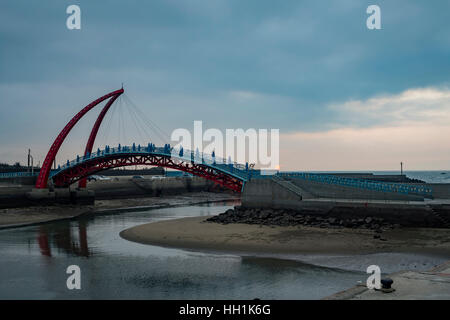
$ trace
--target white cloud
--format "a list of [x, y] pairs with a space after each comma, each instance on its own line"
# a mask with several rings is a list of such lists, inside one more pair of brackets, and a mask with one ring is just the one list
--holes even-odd
[[382, 127], [370, 128], [353, 128], [337, 129], [323, 132], [309, 133], [302, 132], [280, 135], [280, 160], [282, 170], [344, 170], [348, 171], [373, 170], [397, 170], [401, 161], [406, 162], [406, 168], [410, 170], [433, 170], [450, 169], [450, 144], [448, 138], [450, 134], [450, 126], [417, 125], [417, 126]]
[[329, 106], [330, 109], [338, 113], [341, 119], [346, 119], [356, 125], [360, 123], [364, 124], [371, 123], [375, 125], [430, 124], [448, 124], [450, 120], [450, 88], [418, 88], [405, 91], [399, 94], [379, 96], [365, 100], [353, 100], [339, 104], [334, 104]]
[[[330, 106], [339, 116], [352, 120], [348, 126], [320, 132], [297, 132], [289, 134], [282, 134], [280, 138], [281, 144], [280, 159], [282, 170], [397, 170], [401, 161], [405, 162], [409, 170], [438, 170], [450, 168], [450, 89], [423, 88], [408, 90], [396, 95], [374, 97], [364, 101], [351, 101]], [[368, 121], [372, 124], [362, 127]]]

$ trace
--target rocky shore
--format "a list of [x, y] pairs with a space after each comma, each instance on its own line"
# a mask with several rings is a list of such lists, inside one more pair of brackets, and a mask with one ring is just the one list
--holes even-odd
[[[303, 213], [292, 210], [282, 209], [272, 209], [266, 208], [262, 209], [246, 208], [236, 205], [234, 209], [230, 209], [219, 215], [211, 217], [206, 221], [224, 224], [238, 223], [243, 224], [273, 226], [304, 226], [335, 229], [343, 228], [352, 229], [363, 229], [372, 230], [376, 233], [381, 233], [384, 231], [400, 227], [400, 225], [390, 223], [379, 217], [351, 218], [341, 218], [321, 216], [306, 212]], [[375, 235], [374, 237], [382, 239], [380, 236]]]
[[392, 229], [401, 226], [397, 224], [392, 224], [379, 217], [353, 218], [345, 218], [327, 217], [298, 212], [293, 210], [281, 209], [262, 209], [244, 208], [236, 205], [234, 209], [230, 209], [219, 215], [207, 219], [206, 221], [224, 224], [235, 223], [282, 226], [298, 226], [300, 225], [324, 228], [358, 228], [375, 230]]

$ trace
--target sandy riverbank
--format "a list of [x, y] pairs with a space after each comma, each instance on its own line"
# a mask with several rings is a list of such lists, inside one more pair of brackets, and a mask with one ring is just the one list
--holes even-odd
[[263, 226], [243, 224], [222, 224], [205, 222], [206, 217], [194, 217], [146, 224], [121, 231], [120, 236], [128, 240], [146, 244], [178, 248], [232, 252], [247, 252], [317, 254], [358, 254], [382, 252], [410, 252], [433, 253], [450, 257], [450, 232], [445, 229], [396, 229], [383, 232], [384, 242], [374, 238], [374, 231], [362, 229], [329, 229], [301, 226], [292, 227], [276, 226]]
[[132, 210], [145, 210], [153, 208], [188, 205], [201, 203], [239, 200], [238, 197], [228, 194], [205, 192], [199, 192], [195, 193], [189, 193], [177, 195], [160, 197], [153, 197], [122, 199], [100, 200], [95, 202], [95, 205], [91, 206], [60, 205], [56, 206], [37, 206], [22, 208], [0, 209], [0, 229], [8, 227], [12, 227], [54, 221], [64, 219], [71, 219], [84, 214], [113, 213]]

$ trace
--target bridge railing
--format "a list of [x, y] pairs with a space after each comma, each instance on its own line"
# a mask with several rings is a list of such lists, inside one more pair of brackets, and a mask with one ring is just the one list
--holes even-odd
[[397, 193], [419, 195], [428, 198], [432, 198], [433, 192], [432, 188], [421, 185], [411, 185], [399, 183], [393, 183], [378, 181], [360, 179], [343, 177], [333, 175], [297, 172], [280, 172], [279, 175], [283, 177], [300, 178], [306, 180], [315, 181], [324, 183], [333, 184], [370, 190], [385, 192], [393, 192]]
[[39, 171], [35, 172], [32, 172], [34, 173], [28, 172], [16, 172], [0, 173], [0, 178], [7, 178], [24, 177], [30, 177], [37, 176], [39, 173]]
[[[40, 170], [36, 170], [36, 168], [33, 173], [29, 172], [16, 172], [0, 173], [0, 179], [4, 178], [8, 178], [27, 177], [37, 177], [39, 174]], [[51, 174], [55, 174], [53, 173], [60, 171], [56, 169], [52, 169], [51, 172]]]
[[219, 170], [227, 172], [238, 176], [243, 179], [248, 180], [249, 172], [250, 171], [249, 166], [230, 161], [223, 158], [204, 153], [199, 153], [189, 150], [184, 149], [182, 153], [180, 149], [172, 149], [171, 154], [177, 158], [181, 159], [185, 161], [194, 161], [195, 163], [208, 165], [208, 166], [216, 168]]
[[132, 146], [128, 146], [106, 147], [102, 150], [98, 149], [98, 150], [84, 156], [77, 156], [77, 158], [71, 161], [67, 161], [64, 165], [58, 166], [58, 170], [50, 174], [52, 176], [61, 171], [74, 166], [84, 161], [101, 157], [105, 157], [107, 155], [117, 154], [136, 153], [148, 154], [149, 153], [162, 155], [186, 161], [192, 161], [196, 163], [203, 164], [210, 166], [234, 175], [247, 181], [251, 170], [247, 165], [241, 164], [227, 160], [223, 158], [214, 156], [207, 154], [185, 149], [179, 149], [164, 147], [157, 147], [153, 145], [143, 146], [133, 144]]

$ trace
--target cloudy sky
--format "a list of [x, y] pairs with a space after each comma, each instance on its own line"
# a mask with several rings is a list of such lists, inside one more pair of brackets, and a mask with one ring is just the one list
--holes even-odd
[[[203, 120], [206, 128], [279, 128], [281, 136], [280, 162], [282, 170], [396, 170], [402, 160], [409, 170], [433, 169], [437, 170], [450, 169], [450, 1], [397, 0], [393, 1], [335, 0], [281, 0], [168, 0], [130, 1], [1, 0], [0, 8], [0, 162], [26, 161], [26, 150], [31, 147], [36, 161], [42, 161], [51, 143], [68, 120], [81, 108], [96, 98], [125, 84], [126, 95], [167, 134], [178, 128], [192, 128], [193, 120]], [[82, 152], [97, 111], [80, 121], [61, 150], [58, 159], [63, 162]], [[99, 147], [103, 140], [112, 144], [115, 140], [145, 142], [136, 135], [132, 124], [120, 134], [104, 124], [97, 140]], [[381, 7], [382, 30], [368, 30], [366, 9], [372, 3]], [[68, 30], [66, 8], [73, 3], [81, 7], [81, 30]], [[113, 129], [115, 117], [132, 109], [116, 109], [109, 119]]]

